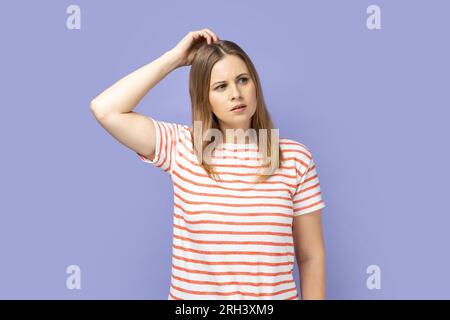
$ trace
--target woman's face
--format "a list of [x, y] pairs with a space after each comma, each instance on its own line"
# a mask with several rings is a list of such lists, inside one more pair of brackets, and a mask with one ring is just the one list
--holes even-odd
[[[227, 55], [222, 59], [215, 63], [211, 71], [211, 78], [209, 92], [209, 99], [213, 112], [216, 116], [219, 122], [220, 128], [224, 134], [226, 129], [242, 129], [247, 130], [251, 124], [251, 119], [256, 110], [257, 101], [256, 94], [255, 85], [249, 73], [246, 65], [239, 57], [232, 55]], [[247, 106], [239, 112], [231, 111], [234, 106], [241, 103]]]

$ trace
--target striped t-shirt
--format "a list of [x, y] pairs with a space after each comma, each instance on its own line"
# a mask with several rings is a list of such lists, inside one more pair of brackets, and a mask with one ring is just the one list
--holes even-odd
[[168, 300], [181, 299], [195, 300], [204, 299], [218, 300], [231, 299], [237, 300], [252, 299], [285, 299], [300, 300], [293, 275], [295, 252], [292, 231], [293, 217], [324, 208], [316, 167], [310, 151], [305, 145], [290, 139], [280, 138], [279, 143], [286, 159], [280, 162], [280, 166], [268, 180], [258, 183], [252, 181], [261, 168], [255, 143], [250, 145], [223, 143], [213, 153], [214, 167], [223, 181], [212, 179], [200, 165], [194, 153], [189, 126], [180, 124], [158, 121], [149, 117], [155, 125], [156, 139], [155, 157], [152, 161], [137, 153], [141, 160], [154, 165], [169, 173], [173, 184], [174, 198], [173, 217], [172, 268], [171, 283]]

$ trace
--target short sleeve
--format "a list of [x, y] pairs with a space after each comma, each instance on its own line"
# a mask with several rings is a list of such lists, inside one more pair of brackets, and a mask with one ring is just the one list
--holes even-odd
[[149, 118], [153, 121], [155, 128], [155, 152], [153, 160], [151, 160], [136, 152], [136, 153], [141, 160], [147, 163], [153, 164], [153, 165], [162, 169], [171, 175], [172, 175], [174, 167], [176, 152], [178, 138], [180, 134], [180, 129], [183, 125], [161, 121], [156, 120], [150, 117]]
[[325, 204], [322, 198], [318, 174], [315, 162], [310, 151], [308, 149], [308, 157], [304, 157], [298, 161], [297, 180], [297, 185], [295, 193], [293, 197], [293, 215], [297, 216], [315, 211], [325, 207]]

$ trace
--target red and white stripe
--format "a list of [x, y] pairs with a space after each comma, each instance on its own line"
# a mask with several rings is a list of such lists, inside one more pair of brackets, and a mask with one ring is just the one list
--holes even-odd
[[214, 151], [213, 162], [223, 181], [217, 182], [209, 177], [195, 156], [188, 126], [160, 121], [151, 118], [156, 128], [156, 147], [154, 160], [150, 160], [138, 153], [139, 158], [164, 170], [171, 176], [174, 190], [172, 268], [171, 286], [168, 299], [238, 299], [299, 299], [293, 273], [295, 254], [292, 232], [293, 217], [325, 208], [321, 195], [318, 175], [310, 150], [304, 145], [293, 140], [280, 138], [280, 146], [286, 159], [280, 163], [280, 167], [268, 180], [258, 183], [253, 182], [261, 168], [255, 144], [248, 148], [243, 146], [226, 144]]

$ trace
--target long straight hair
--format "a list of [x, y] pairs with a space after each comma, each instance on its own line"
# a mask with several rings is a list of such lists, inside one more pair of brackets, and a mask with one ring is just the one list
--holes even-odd
[[[195, 154], [201, 165], [210, 177], [215, 180], [221, 180], [217, 172], [208, 157], [202, 154], [210, 144], [214, 144], [209, 149], [217, 145], [218, 141], [208, 141], [208, 132], [214, 131], [213, 129], [221, 130], [216, 116], [213, 112], [209, 100], [209, 92], [212, 69], [215, 63], [222, 59], [227, 55], [233, 55], [241, 58], [248, 68], [251, 77], [255, 85], [257, 102], [257, 106], [254, 114], [251, 119], [250, 131], [256, 132], [256, 143], [259, 151], [264, 150], [262, 154], [263, 164], [263, 171], [256, 177], [256, 182], [261, 182], [267, 179], [277, 170], [283, 158], [283, 154], [279, 145], [279, 138], [277, 133], [274, 137], [272, 129], [275, 129], [263, 97], [260, 80], [254, 65], [249, 57], [236, 43], [226, 40], [221, 40], [217, 42], [200, 46], [192, 62], [189, 75], [189, 90], [191, 99], [192, 115], [192, 125], [191, 138], [193, 142]], [[200, 129], [196, 124], [197, 120], [200, 125]], [[222, 136], [225, 136], [225, 132], [222, 132]]]

